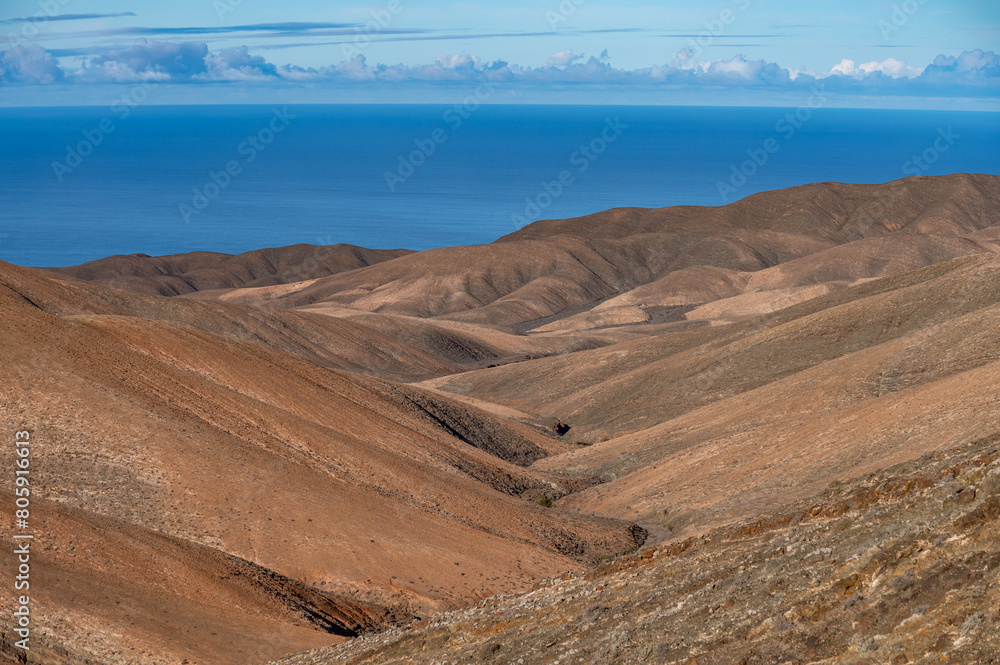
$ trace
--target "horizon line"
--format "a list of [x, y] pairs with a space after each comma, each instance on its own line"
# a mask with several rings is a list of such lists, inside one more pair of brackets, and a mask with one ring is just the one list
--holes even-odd
[[[770, 103], [750, 104], [746, 103], [732, 104], [706, 103], [626, 103], [542, 102], [483, 101], [480, 105], [495, 107], [589, 107], [612, 108], [707, 108], [730, 109], [795, 109], [797, 105], [785, 105]], [[302, 102], [276, 100], [278, 101], [237, 103], [230, 102], [190, 101], [171, 103], [144, 104], [136, 105], [145, 108], [211, 107], [263, 107], [279, 105], [289, 106], [338, 107], [350, 106], [421, 107], [452, 107], [461, 102], [412, 102], [372, 101]], [[948, 99], [952, 103], [944, 107], [915, 108], [911, 106], [840, 106], [830, 103], [824, 108], [835, 110], [927, 112], [982, 113], [1000, 113], [1000, 98], [974, 100], [981, 102], [993, 102], [996, 108], [953, 108], [957, 105], [970, 103], [969, 99]], [[8, 103], [0, 98], [0, 111], [12, 109], [30, 110], [35, 109], [93, 109], [113, 106], [118, 100], [107, 103], [45, 104], [32, 103], [28, 104]]]

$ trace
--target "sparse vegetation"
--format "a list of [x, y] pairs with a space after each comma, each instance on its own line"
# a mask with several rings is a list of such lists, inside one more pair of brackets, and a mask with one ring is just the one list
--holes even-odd
[[[953, 488], [955, 479], [984, 479], [1000, 462], [998, 448], [964, 446], [931, 459], [913, 460], [867, 476], [844, 480], [839, 488], [846, 499], [821, 493], [780, 508], [762, 521], [756, 519], [719, 528], [707, 534], [644, 549], [642, 556], [600, 557], [602, 565], [583, 573], [552, 578], [531, 593], [490, 598], [479, 605], [436, 616], [432, 623], [291, 657], [274, 665], [378, 665], [390, 660], [428, 665], [441, 662], [543, 662], [537, 655], [544, 652], [552, 662], [686, 663], [709, 653], [711, 663], [770, 663], [807, 662], [795, 654], [808, 654], [809, 662], [880, 663], [995, 663], [1000, 648], [995, 587], [981, 565], [998, 557], [1000, 497], [971, 503], [946, 500], [941, 488]], [[830, 529], [830, 517], [840, 515], [839, 525], [854, 524], [857, 510], [868, 516], [859, 529]], [[882, 534], [880, 544], [873, 548], [872, 533]], [[818, 505], [821, 515], [809, 514]]]
[[540, 500], [539, 499], [538, 504], [541, 506], [546, 508], [550, 508], [553, 506], [553, 502], [548, 498], [544, 498]]

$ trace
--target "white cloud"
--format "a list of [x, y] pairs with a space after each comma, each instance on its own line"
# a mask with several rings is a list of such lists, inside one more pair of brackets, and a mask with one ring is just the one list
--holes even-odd
[[446, 69], [481, 69], [483, 65], [482, 61], [477, 57], [476, 57], [464, 53], [460, 54], [443, 54], [438, 56], [436, 60], [437, 64]]
[[267, 62], [263, 57], [250, 55], [247, 46], [224, 50], [218, 53], [210, 53], [205, 57], [206, 71], [204, 75], [193, 77], [215, 81], [246, 81], [271, 79], [278, 76], [278, 69], [272, 64]]
[[841, 74], [847, 76], [853, 76], [858, 70], [855, 61], [849, 59], [845, 59], [831, 69], [831, 74]]
[[923, 69], [910, 66], [904, 62], [894, 58], [890, 58], [881, 62], [874, 61], [858, 65], [853, 60], [845, 59], [831, 69], [830, 75], [838, 74], [860, 79], [875, 73], [880, 73], [891, 78], [914, 78], [923, 73]]
[[702, 70], [713, 73], [734, 75], [741, 78], [749, 80], [755, 77], [759, 74], [759, 63], [750, 62], [740, 55], [727, 61], [721, 60], [708, 64], [707, 67], [703, 67]]
[[1000, 97], [1000, 56], [993, 52], [970, 51], [956, 57], [940, 56], [924, 70], [893, 58], [863, 63], [845, 59], [825, 73], [791, 69], [763, 60], [749, 60], [741, 55], [713, 61], [695, 61], [687, 50], [666, 64], [631, 70], [612, 67], [606, 54], [588, 58], [569, 50], [555, 52], [542, 67], [531, 68], [500, 61], [488, 62], [468, 53], [444, 54], [425, 66], [371, 64], [362, 56], [316, 69], [291, 65], [275, 66], [263, 57], [251, 54], [247, 47], [211, 52], [205, 43], [180, 43], [139, 40], [129, 48], [113, 50], [87, 61], [79, 70], [65, 75], [52, 55], [39, 47], [15, 47], [0, 55], [0, 81], [7, 83], [49, 83], [61, 80], [83, 84], [145, 81], [182, 82], [311, 82], [335, 85], [364, 84], [394, 86], [412, 84], [470, 84], [485, 76], [514, 90], [517, 86], [574, 85], [631, 86], [639, 89], [676, 88], [757, 88], [801, 94], [822, 80], [832, 94], [899, 95], [947, 97], [952, 96]]
[[976, 85], [995, 85], [1000, 77], [1000, 55], [991, 51], [974, 50], [965, 52], [957, 57], [948, 57], [940, 54], [925, 70], [923, 75], [928, 81], [946, 83], [952, 81]]
[[63, 80], [64, 75], [57, 62], [48, 52], [38, 45], [23, 46], [17, 45], [2, 54], [0, 58], [0, 81], [14, 83], [47, 84]]
[[113, 50], [86, 63], [77, 73], [79, 80], [93, 82], [118, 82], [190, 80], [194, 77], [208, 75], [208, 65], [206, 61], [209, 56], [207, 45], [203, 43], [174, 43], [140, 39], [127, 49]]
[[552, 54], [545, 63], [545, 67], [565, 67], [582, 59], [585, 56], [574, 54], [572, 50], [564, 50]]

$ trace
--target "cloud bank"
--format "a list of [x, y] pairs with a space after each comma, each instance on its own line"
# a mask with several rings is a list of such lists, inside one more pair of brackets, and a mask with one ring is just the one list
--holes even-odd
[[879, 62], [858, 63], [847, 58], [823, 72], [794, 70], [765, 60], [748, 60], [739, 54], [727, 60], [699, 61], [683, 50], [668, 64], [630, 70], [611, 66], [606, 52], [599, 57], [588, 57], [568, 50], [554, 53], [542, 67], [526, 67], [502, 61], [487, 62], [468, 54], [443, 55], [427, 65], [370, 64], [363, 54], [322, 68], [305, 68], [293, 65], [276, 65], [243, 47], [211, 51], [205, 43], [160, 41], [141, 39], [128, 48], [112, 50], [86, 60], [73, 70], [65, 69], [52, 54], [38, 46], [16, 46], [0, 55], [0, 84], [11, 85], [64, 83], [68, 84], [123, 83], [150, 81], [193, 84], [245, 82], [347, 85], [361, 83], [386, 85], [475, 83], [484, 78], [514, 87], [521, 85], [680, 88], [807, 90], [820, 83], [829, 92], [872, 95], [994, 98], [1000, 96], [1000, 56], [993, 51], [972, 50], [955, 57], [942, 55], [921, 68], [892, 58]]
[[143, 39], [126, 49], [112, 51], [88, 61], [85, 66], [67, 77], [82, 83], [124, 83], [150, 81], [166, 83], [177, 82], [227, 82], [274, 79], [280, 77], [277, 68], [262, 57], [250, 55], [248, 48], [244, 47], [211, 52], [205, 43], [178, 43], [151, 41]]
[[63, 72], [55, 58], [41, 47], [36, 45], [25, 47], [18, 45], [0, 54], [0, 82], [18, 84], [49, 84], [63, 81], [65, 77]]

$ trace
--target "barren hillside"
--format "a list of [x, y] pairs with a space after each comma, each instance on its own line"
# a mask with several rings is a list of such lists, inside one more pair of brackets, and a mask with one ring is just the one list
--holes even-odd
[[585, 573], [542, 580], [531, 593], [489, 599], [469, 609], [436, 615], [401, 629], [364, 637], [343, 646], [321, 649], [276, 661], [276, 665], [386, 665], [446, 663], [642, 663], [716, 665], [795, 663], [862, 665], [947, 662], [992, 665], [1000, 660], [1000, 585], [1000, 463], [996, 436], [878, 471], [724, 529], [621, 557]]
[[294, 245], [288, 247], [257, 250], [237, 255], [208, 252], [195, 252], [179, 255], [152, 257], [144, 254], [111, 257], [90, 262], [79, 266], [53, 269], [64, 274], [118, 288], [156, 295], [174, 296], [200, 291], [241, 287], [264, 287], [318, 278], [371, 265], [407, 254], [405, 250], [375, 250], [348, 245], [321, 246], [307, 245]]
[[[113, 528], [120, 534], [113, 565], [93, 552], [87, 536], [72, 541], [75, 527], [53, 525], [37, 551], [39, 576], [71, 576], [58, 587], [80, 590], [39, 611], [38, 622], [63, 621], [38, 647], [42, 652], [95, 653], [92, 616], [110, 616], [103, 639], [130, 629], [129, 613], [114, 613], [126, 593], [152, 602], [151, 622], [127, 641], [140, 652], [159, 653], [146, 638], [183, 629], [185, 633], [220, 632], [229, 614], [213, 617], [213, 595], [190, 596], [182, 587], [198, 582], [179, 574], [162, 582], [146, 573], [169, 566], [168, 560], [203, 555], [210, 574], [229, 579], [220, 562], [243, 560], [266, 576], [288, 578], [342, 614], [346, 606], [373, 607], [374, 619], [361, 627], [526, 586], [536, 577], [583, 565], [642, 542], [643, 532], [627, 523], [545, 509], [536, 502], [555, 498], [593, 482], [532, 471], [527, 464], [566, 446], [528, 427], [515, 428], [483, 411], [416, 389], [320, 367], [296, 354], [179, 323], [198, 304], [159, 299], [152, 319], [118, 309], [123, 301], [140, 308], [147, 300], [49, 277], [45, 272], [0, 265], [0, 315], [3, 319], [3, 421], [32, 432], [38, 496], [53, 505], [51, 520], [75, 519], [93, 532]], [[273, 621], [306, 625], [277, 598], [261, 611]], [[159, 546], [149, 555], [140, 543], [152, 532], [188, 549], [178, 553]], [[207, 663], [247, 663], [220, 640]], [[288, 649], [291, 642], [266, 640], [250, 647], [263, 657]], [[253, 593], [268, 600], [275, 592], [249, 581]], [[301, 648], [317, 638], [310, 631], [300, 631]], [[64, 518], [58, 506], [77, 511]], [[103, 574], [104, 584], [86, 587]]]
[[[298, 246], [249, 253], [114, 257], [54, 272], [0, 264], [0, 416], [9, 429], [32, 432], [35, 663], [259, 665], [292, 652], [345, 643], [283, 661], [290, 664], [448, 662], [866, 663], [938, 661], [996, 663], [996, 436], [1000, 423], [1000, 176], [957, 175], [864, 186], [826, 183], [755, 195], [724, 208], [619, 209], [579, 219], [539, 222], [488, 245], [415, 252]], [[0, 577], [0, 602], [12, 603], [15, 555], [8, 550]], [[14, 655], [10, 616], [1, 623], [0, 658]], [[14, 500], [9, 476], [0, 499]]]

